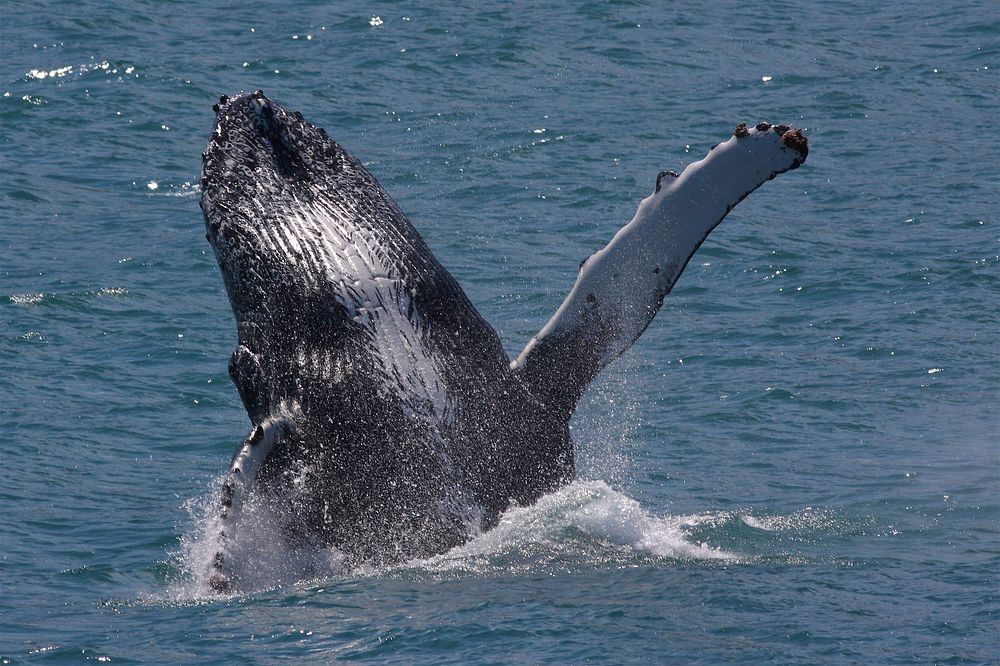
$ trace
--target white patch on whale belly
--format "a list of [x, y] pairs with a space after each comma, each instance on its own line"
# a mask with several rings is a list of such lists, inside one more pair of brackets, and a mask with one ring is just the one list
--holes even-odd
[[483, 511], [460, 482], [459, 474], [441, 432], [442, 428], [453, 424], [456, 417], [455, 404], [435, 360], [423, 343], [425, 321], [421, 320], [419, 311], [412, 303], [412, 296], [392, 260], [390, 243], [408, 243], [403, 237], [377, 239], [374, 232], [350, 219], [348, 215], [364, 219], [361, 211], [351, 209], [354, 203], [348, 196], [337, 207], [323, 203], [298, 201], [286, 216], [290, 236], [298, 236], [296, 244], [319, 265], [303, 267], [303, 271], [320, 271], [317, 280], [336, 287], [333, 295], [351, 318], [365, 329], [370, 337], [370, 351], [380, 359], [385, 379], [385, 390], [393, 393], [408, 412], [408, 417], [426, 426], [433, 435], [421, 444], [436, 457], [443, 475], [438, 481], [444, 483], [438, 504], [439, 513], [471, 528], [481, 525]]
[[422, 339], [422, 321], [403, 280], [386, 255], [386, 249], [376, 243], [372, 234], [347, 219], [344, 211], [316, 202], [297, 202], [286, 214], [288, 225], [278, 233], [294, 256], [310, 259], [319, 264], [302, 268], [305, 275], [319, 271], [310, 282], [334, 285], [334, 296], [350, 317], [366, 330], [371, 339], [371, 351], [380, 359], [388, 390], [392, 390], [411, 413], [411, 417], [421, 419], [429, 425], [449, 423], [455, 412], [441, 374]]

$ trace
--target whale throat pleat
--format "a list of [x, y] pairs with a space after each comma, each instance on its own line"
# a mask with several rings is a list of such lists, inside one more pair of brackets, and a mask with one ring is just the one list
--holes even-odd
[[394, 391], [413, 417], [438, 422], [449, 412], [448, 403], [450, 399], [438, 365], [425, 343], [426, 323], [421, 318], [394, 255], [399, 256], [398, 246], [385, 238], [376, 239], [374, 232], [359, 225], [347, 206], [335, 206], [321, 200], [311, 202], [295, 201], [273, 227], [269, 240], [273, 250], [297, 258], [302, 262], [294, 276], [303, 281], [302, 289], [323, 290], [332, 298], [344, 317], [363, 330], [368, 339], [369, 352], [378, 362], [388, 390]]

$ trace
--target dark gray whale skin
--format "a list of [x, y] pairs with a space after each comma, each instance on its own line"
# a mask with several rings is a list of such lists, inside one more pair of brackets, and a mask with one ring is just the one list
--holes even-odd
[[[220, 100], [213, 136], [203, 156], [202, 201], [208, 239], [214, 249], [237, 323], [238, 343], [228, 368], [253, 425], [248, 442], [252, 443], [268, 417], [295, 404], [266, 460], [257, 470], [256, 491], [294, 496], [292, 535], [306, 533], [340, 549], [351, 562], [389, 563], [441, 552], [469, 538], [469, 516], [487, 530], [510, 503], [527, 504], [572, 478], [574, 468], [568, 409], [549, 405], [514, 374], [496, 332], [477, 312], [455, 280], [436, 260], [414, 228], [373, 176], [323, 131], [257, 92]], [[290, 216], [304, 205], [329, 208], [342, 218], [343, 237], [331, 242], [349, 256], [357, 246], [355, 236], [366, 235], [377, 254], [370, 272], [389, 275], [395, 283], [386, 302], [367, 303], [368, 309], [391, 309], [411, 323], [423, 355], [432, 359], [448, 403], [446, 415], [438, 414], [410, 388], [422, 377], [402, 376], [384, 357], [369, 329], [358, 322], [358, 307], [366, 302], [365, 290], [331, 271], [315, 242]], [[219, 553], [217, 587], [225, 586], [233, 576]], [[231, 510], [232, 496], [232, 485], [223, 491], [223, 512]], [[467, 504], [442, 511], [442, 503]]]
[[[739, 142], [770, 141], [784, 162], [762, 173], [703, 225], [690, 246], [678, 249], [669, 275], [656, 277], [635, 314], [607, 317], [591, 292], [580, 315], [558, 317], [512, 365], [492, 327], [480, 316], [453, 277], [439, 264], [409, 221], [374, 177], [322, 130], [258, 92], [220, 98], [212, 136], [203, 155], [201, 208], [237, 324], [237, 346], [228, 368], [252, 423], [250, 433], [235, 453], [220, 501], [217, 551], [211, 563], [210, 586], [219, 592], [240, 588], [240, 573], [227, 550], [242, 506], [253, 499], [284, 503], [281, 533], [290, 546], [318, 544], [337, 547], [349, 564], [385, 564], [440, 553], [495, 525], [501, 513], [512, 504], [526, 505], [574, 478], [574, 458], [568, 423], [579, 398], [595, 375], [645, 329], [700, 242], [742, 197], [779, 172], [797, 167], [806, 158], [805, 140], [797, 130], [762, 123], [754, 130], [736, 128]], [[626, 340], [615, 338], [626, 315], [641, 319]], [[595, 254], [581, 273], [601, 278], [605, 270]]]

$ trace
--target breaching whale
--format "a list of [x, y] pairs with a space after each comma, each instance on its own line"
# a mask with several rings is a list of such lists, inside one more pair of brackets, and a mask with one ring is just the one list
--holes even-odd
[[507, 507], [528, 504], [574, 478], [574, 452], [568, 424], [578, 400], [594, 377], [642, 335], [697, 248], [738, 202], [768, 180], [803, 163], [809, 150], [802, 132], [782, 125], [737, 126], [735, 134], [679, 173], [663, 171], [633, 217], [606, 246], [582, 262], [573, 289], [551, 319], [512, 362], [499, 339], [374, 176], [321, 129], [257, 91], [219, 100], [212, 136], [203, 155], [201, 208], [237, 324], [237, 344], [228, 368], [251, 422], [250, 433], [237, 449], [221, 489], [208, 582], [215, 591], [239, 589], [241, 573], [254, 563], [240, 562], [231, 545], [250, 501], [277, 502], [282, 508], [276, 532], [292, 548], [333, 546], [351, 563], [385, 564], [442, 552], [493, 526]]

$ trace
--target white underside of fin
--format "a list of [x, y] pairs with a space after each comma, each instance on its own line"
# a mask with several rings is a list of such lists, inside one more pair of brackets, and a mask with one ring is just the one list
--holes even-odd
[[713, 148], [705, 158], [689, 165], [678, 177], [664, 177], [660, 190], [642, 200], [633, 219], [616, 233], [608, 245], [588, 258], [582, 265], [574, 287], [557, 311], [511, 365], [515, 369], [522, 364], [541, 339], [597, 325], [604, 327], [605, 335], [596, 348], [602, 367], [625, 351], [641, 334], [692, 255], [708, 234], [739, 201], [767, 180], [801, 162], [803, 155], [786, 145], [777, 131], [750, 129], [745, 137], [733, 137]]

